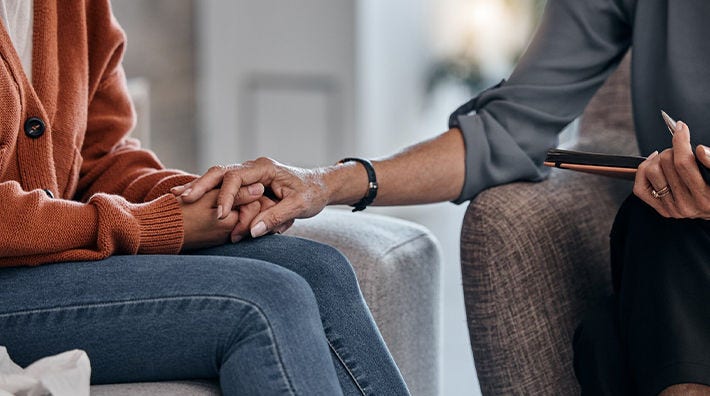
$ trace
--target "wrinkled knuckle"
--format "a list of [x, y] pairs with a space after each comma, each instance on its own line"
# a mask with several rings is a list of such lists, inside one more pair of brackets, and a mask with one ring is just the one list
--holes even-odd
[[273, 165], [277, 162], [272, 159], [268, 157], [258, 157], [254, 162], [261, 165]]
[[690, 172], [692, 168], [689, 162], [684, 160], [677, 160], [673, 164], [677, 172], [681, 174], [686, 174]]
[[695, 162], [693, 156], [675, 156], [673, 164], [678, 171], [686, 172], [691, 170], [695, 166]]
[[232, 195], [235, 201], [239, 201], [240, 199], [244, 198], [244, 192], [241, 189], [237, 190], [233, 193], [229, 194]]
[[640, 172], [644, 171], [649, 166], [650, 162], [651, 161], [647, 160], [645, 161], [644, 161], [638, 166], [637, 171]]
[[239, 182], [241, 181], [241, 177], [237, 171], [235, 170], [229, 170], [231, 171], [227, 171], [224, 175], [224, 180], [230, 182]]
[[674, 133], [672, 139], [672, 144], [673, 146], [677, 146], [683, 144], [687, 143], [686, 142], [687, 137], [681, 132], [682, 133]]
[[269, 217], [269, 221], [272, 226], [274, 226], [278, 225], [282, 223], [282, 216], [276, 213], [272, 213]]
[[218, 173], [220, 174], [225, 172], [225, 166], [221, 165], [213, 165], [208, 169], [208, 173]]
[[649, 180], [655, 180], [655, 178], [662, 175], [663, 173], [660, 164], [656, 165], [649, 166], [645, 171], [645, 174]]
[[669, 152], [665, 151], [660, 155], [660, 162], [662, 167], [664, 168], [668, 167], [673, 166], [674, 162], [674, 157], [672, 153], [673, 152]]
[[217, 199], [218, 203], [223, 203], [226, 198], [227, 198], [232, 194], [229, 194], [227, 190], [223, 189], [219, 189], [221, 190], [218, 190]]

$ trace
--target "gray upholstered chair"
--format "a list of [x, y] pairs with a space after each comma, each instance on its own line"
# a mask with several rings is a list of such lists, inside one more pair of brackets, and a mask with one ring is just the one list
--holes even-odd
[[[317, 217], [306, 220], [299, 220], [287, 234], [316, 240], [338, 248], [353, 263], [361, 289], [382, 334], [411, 391], [414, 396], [433, 396], [438, 394], [440, 355], [439, 346], [440, 306], [440, 254], [438, 244], [433, 235], [423, 227], [410, 222], [384, 216], [333, 209], [328, 209]], [[141, 395], [150, 396], [200, 396], [219, 395], [219, 389], [215, 381], [180, 381], [174, 382], [104, 385], [91, 387], [91, 394], [97, 396]], [[139, 119], [134, 135], [146, 141], [149, 113], [146, 81], [134, 80], [129, 85]]]
[[[621, 202], [631, 191], [631, 182], [555, 169], [549, 179], [540, 183], [515, 183], [486, 190], [471, 202], [464, 220], [461, 239], [462, 272], [468, 323], [476, 368], [483, 395], [571, 395], [580, 393], [572, 368], [571, 338], [583, 313], [611, 293], [608, 236], [614, 216]], [[617, 72], [597, 94], [586, 110], [580, 126], [580, 139], [575, 148], [580, 150], [634, 155], [637, 150], [633, 129], [629, 91], [629, 63], [627, 58]]]
[[[312, 219], [298, 221], [288, 234], [316, 240], [335, 246], [348, 257], [355, 268], [362, 291], [383, 336], [413, 395], [432, 396], [438, 394], [439, 378], [439, 355], [440, 254], [438, 244], [429, 230], [413, 223], [383, 216], [330, 209]], [[92, 387], [91, 391], [94, 396], [142, 395], [149, 396], [202, 396], [219, 395], [219, 389], [215, 382], [195, 381], [105, 385]]]

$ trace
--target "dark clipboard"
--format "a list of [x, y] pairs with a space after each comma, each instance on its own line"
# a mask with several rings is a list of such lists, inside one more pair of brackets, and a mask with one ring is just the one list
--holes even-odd
[[575, 151], [556, 149], [548, 150], [544, 165], [548, 166], [605, 176], [630, 180], [634, 179], [638, 167], [646, 158], [638, 156], [629, 156], [605, 154]]

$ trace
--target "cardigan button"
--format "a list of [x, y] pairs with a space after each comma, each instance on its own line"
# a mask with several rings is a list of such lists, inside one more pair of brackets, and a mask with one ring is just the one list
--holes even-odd
[[24, 130], [26, 135], [31, 138], [35, 139], [41, 137], [44, 133], [46, 129], [46, 126], [43, 120], [37, 117], [31, 117], [26, 120], [24, 126]]

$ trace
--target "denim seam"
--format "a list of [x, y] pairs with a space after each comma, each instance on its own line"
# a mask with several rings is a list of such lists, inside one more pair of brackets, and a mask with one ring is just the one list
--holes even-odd
[[197, 299], [221, 301], [237, 301], [248, 305], [256, 310], [265, 321], [269, 329], [269, 337], [277, 355], [279, 365], [281, 372], [288, 384], [291, 395], [296, 395], [292, 381], [286, 372], [281, 353], [279, 349], [278, 345], [273, 336], [272, 326], [267, 317], [259, 306], [251, 301], [230, 296], [224, 296], [184, 295], [186, 296], [174, 297], [153, 298], [130, 300], [119, 300], [110, 302], [94, 303], [78, 305], [62, 306], [50, 308], [28, 310], [5, 313], [0, 314], [0, 318], [31, 314], [58, 312], [65, 310], [76, 310], [86, 308], [95, 308], [108, 307], [122, 305], [137, 305], [143, 303], [148, 303], [178, 301], [188, 299]]
[[358, 389], [363, 396], [367, 395], [366, 394], [364, 390], [344, 360], [339, 354], [336, 349], [329, 340], [326, 340], [330, 348], [341, 363], [345, 369], [348, 374], [356, 385]]

